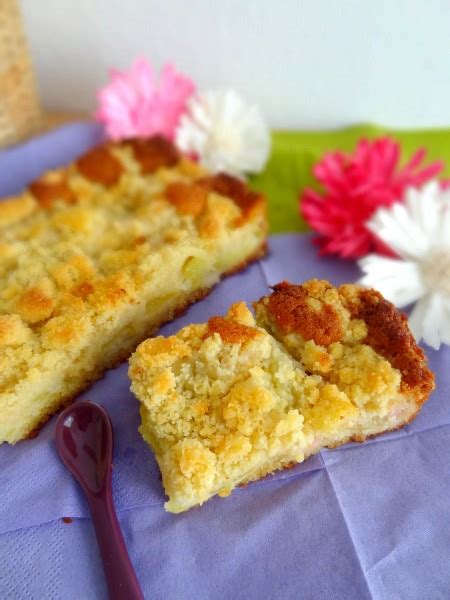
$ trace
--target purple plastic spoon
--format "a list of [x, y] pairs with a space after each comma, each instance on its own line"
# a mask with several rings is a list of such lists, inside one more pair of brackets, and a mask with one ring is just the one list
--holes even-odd
[[113, 600], [143, 600], [143, 596], [126, 548], [113, 504], [111, 479], [113, 448], [113, 431], [110, 419], [106, 411], [97, 404], [86, 401], [79, 401], [67, 408], [57, 419], [55, 434], [57, 449], [63, 461], [85, 492], [90, 508], [102, 559], [110, 597]]

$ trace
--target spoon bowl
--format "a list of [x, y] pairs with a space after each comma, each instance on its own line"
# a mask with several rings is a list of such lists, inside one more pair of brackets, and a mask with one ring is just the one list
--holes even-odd
[[106, 484], [108, 475], [112, 465], [113, 445], [113, 433], [110, 418], [104, 409], [98, 405], [90, 402], [82, 401], [76, 403], [64, 412], [58, 421], [56, 429], [56, 442], [61, 458], [80, 484], [86, 493], [99, 494]]
[[57, 449], [64, 463], [76, 479], [85, 493], [90, 509], [103, 564], [110, 597], [113, 600], [142, 600], [143, 596], [126, 548], [113, 504], [111, 476], [113, 452], [113, 430], [110, 418], [105, 410], [97, 404], [86, 401], [79, 401], [68, 407], [59, 417], [56, 424], [55, 438]]

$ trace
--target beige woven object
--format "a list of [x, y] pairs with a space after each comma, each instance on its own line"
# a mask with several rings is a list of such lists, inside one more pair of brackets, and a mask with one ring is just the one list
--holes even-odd
[[0, 147], [15, 143], [36, 130], [40, 123], [41, 114], [34, 76], [20, 12], [17, 0], [0, 0]]

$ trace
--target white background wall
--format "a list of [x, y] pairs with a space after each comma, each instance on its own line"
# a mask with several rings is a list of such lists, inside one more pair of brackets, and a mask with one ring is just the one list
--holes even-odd
[[159, 68], [168, 58], [193, 78], [200, 87], [232, 86], [261, 105], [272, 126], [313, 128], [334, 126], [370, 120], [404, 127], [450, 125], [450, 0], [39, 0], [21, 0], [44, 105], [53, 109], [92, 110], [95, 106], [95, 90], [105, 82], [108, 66], [124, 68], [140, 53], [145, 53]]

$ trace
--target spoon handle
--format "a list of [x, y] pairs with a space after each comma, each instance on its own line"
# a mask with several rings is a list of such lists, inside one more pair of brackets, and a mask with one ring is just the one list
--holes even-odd
[[89, 494], [88, 499], [106, 578], [109, 594], [111, 600], [145, 600], [133, 567], [130, 560], [112, 501], [112, 494], [108, 492], [109, 485], [99, 494]]

